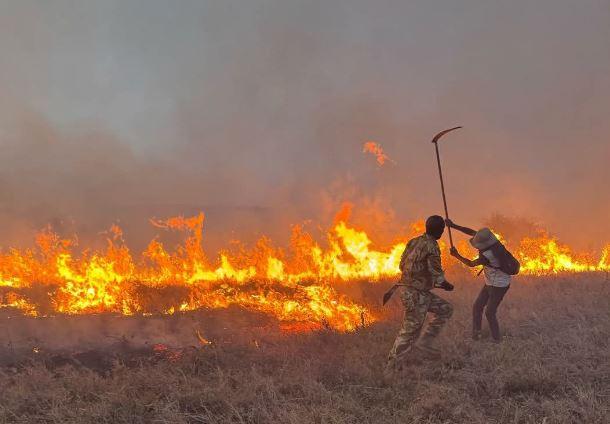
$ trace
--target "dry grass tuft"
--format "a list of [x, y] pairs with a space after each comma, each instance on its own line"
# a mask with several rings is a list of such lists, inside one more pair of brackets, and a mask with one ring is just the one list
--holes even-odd
[[[219, 327], [211, 347], [179, 349], [177, 358], [156, 354], [149, 349], [115, 345], [111, 350], [96, 349], [69, 355], [46, 354], [20, 361], [6, 361], [0, 372], [0, 422], [33, 423], [453, 423], [606, 423], [610, 412], [610, 285], [597, 275], [584, 278], [575, 277], [520, 280], [514, 284], [500, 310], [500, 319], [508, 337], [501, 345], [469, 341], [470, 306], [480, 283], [464, 282], [452, 293], [445, 296], [456, 305], [455, 315], [439, 341], [443, 354], [441, 360], [413, 365], [390, 382], [383, 379], [382, 367], [398, 326], [396, 319], [379, 323], [350, 334], [342, 334], [327, 330], [308, 334], [280, 335], [253, 330], [250, 335], [241, 330], [224, 340]], [[206, 323], [217, 326], [229, 325], [225, 333], [230, 334], [233, 327], [218, 319]], [[390, 316], [398, 316], [398, 306], [394, 300]], [[177, 328], [184, 321], [176, 321], [170, 328]]]

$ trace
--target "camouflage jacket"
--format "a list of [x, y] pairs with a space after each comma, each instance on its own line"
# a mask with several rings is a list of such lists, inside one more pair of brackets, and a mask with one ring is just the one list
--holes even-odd
[[441, 264], [440, 249], [436, 240], [427, 234], [424, 234], [409, 241], [401, 257], [400, 265], [400, 269], [402, 273], [401, 283], [418, 290], [428, 291], [442, 283], [445, 279], [444, 273]]

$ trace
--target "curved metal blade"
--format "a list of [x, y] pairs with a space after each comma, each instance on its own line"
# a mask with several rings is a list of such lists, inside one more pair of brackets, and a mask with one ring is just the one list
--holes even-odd
[[458, 126], [439, 132], [437, 135], [436, 134], [432, 140], [432, 143], [437, 143], [441, 137], [449, 132], [459, 129], [464, 128], [461, 126]]
[[384, 305], [390, 300], [392, 296], [399, 286], [398, 284], [397, 284], [392, 287], [384, 294], [383, 298], [383, 302], [382, 304]]

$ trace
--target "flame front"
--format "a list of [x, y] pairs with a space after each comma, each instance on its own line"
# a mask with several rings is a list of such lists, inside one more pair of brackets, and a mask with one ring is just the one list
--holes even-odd
[[[340, 293], [335, 284], [341, 281], [365, 280], [374, 281], [396, 277], [401, 254], [407, 239], [421, 232], [423, 225], [419, 222], [395, 244], [375, 249], [368, 234], [350, 225], [346, 216], [340, 216], [328, 233], [323, 246], [299, 226], [293, 227], [290, 247], [286, 251], [274, 247], [268, 238], [262, 237], [251, 250], [241, 249], [236, 253], [221, 251], [217, 260], [210, 261], [202, 248], [204, 214], [189, 218], [177, 217], [164, 221], [152, 221], [153, 226], [167, 230], [181, 231], [186, 234], [183, 244], [170, 251], [158, 240], [153, 240], [142, 254], [135, 258], [122, 240], [122, 231], [113, 226], [105, 251], [85, 250], [77, 254], [71, 241], [62, 239], [48, 229], [38, 235], [35, 248], [23, 250], [12, 249], [0, 254], [0, 307], [12, 307], [30, 315], [79, 314], [109, 312], [125, 314], [163, 313], [167, 314], [204, 308], [223, 308], [235, 305], [272, 315], [289, 328], [325, 325], [342, 330], [354, 329], [364, 321], [371, 322], [379, 318], [369, 308]], [[571, 249], [541, 231], [534, 236], [525, 238], [512, 245], [515, 254], [522, 264], [522, 273], [537, 275], [571, 272], [610, 271], [610, 243], [598, 255], [573, 253]], [[459, 265], [446, 254], [446, 245], [441, 242], [445, 266], [450, 270]], [[467, 243], [463, 240], [460, 250], [467, 252]]]

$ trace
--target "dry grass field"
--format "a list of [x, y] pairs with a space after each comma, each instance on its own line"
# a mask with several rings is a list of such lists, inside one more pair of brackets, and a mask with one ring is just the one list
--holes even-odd
[[[172, 317], [142, 325], [122, 326], [127, 318], [103, 318], [103, 325], [41, 324], [45, 335], [23, 336], [38, 324], [20, 324], [18, 320], [4, 319], [0, 371], [0, 423], [497, 423], [608, 423], [610, 414], [610, 283], [602, 274], [532, 279], [520, 278], [514, 283], [498, 313], [507, 337], [502, 344], [469, 340], [470, 306], [482, 280], [458, 282], [455, 292], [441, 294], [455, 305], [455, 315], [438, 342], [443, 354], [439, 361], [414, 363], [392, 381], [384, 380], [382, 368], [399, 323], [400, 310], [397, 298], [391, 302], [386, 319], [349, 334], [329, 330], [283, 335], [261, 317], [252, 317], [242, 310], [226, 311], [220, 316]], [[201, 323], [213, 345], [173, 349], [181, 335], [192, 337], [194, 322]], [[364, 285], [363, 294], [378, 302], [386, 286]], [[168, 349], [150, 347], [161, 340], [169, 344]]]

